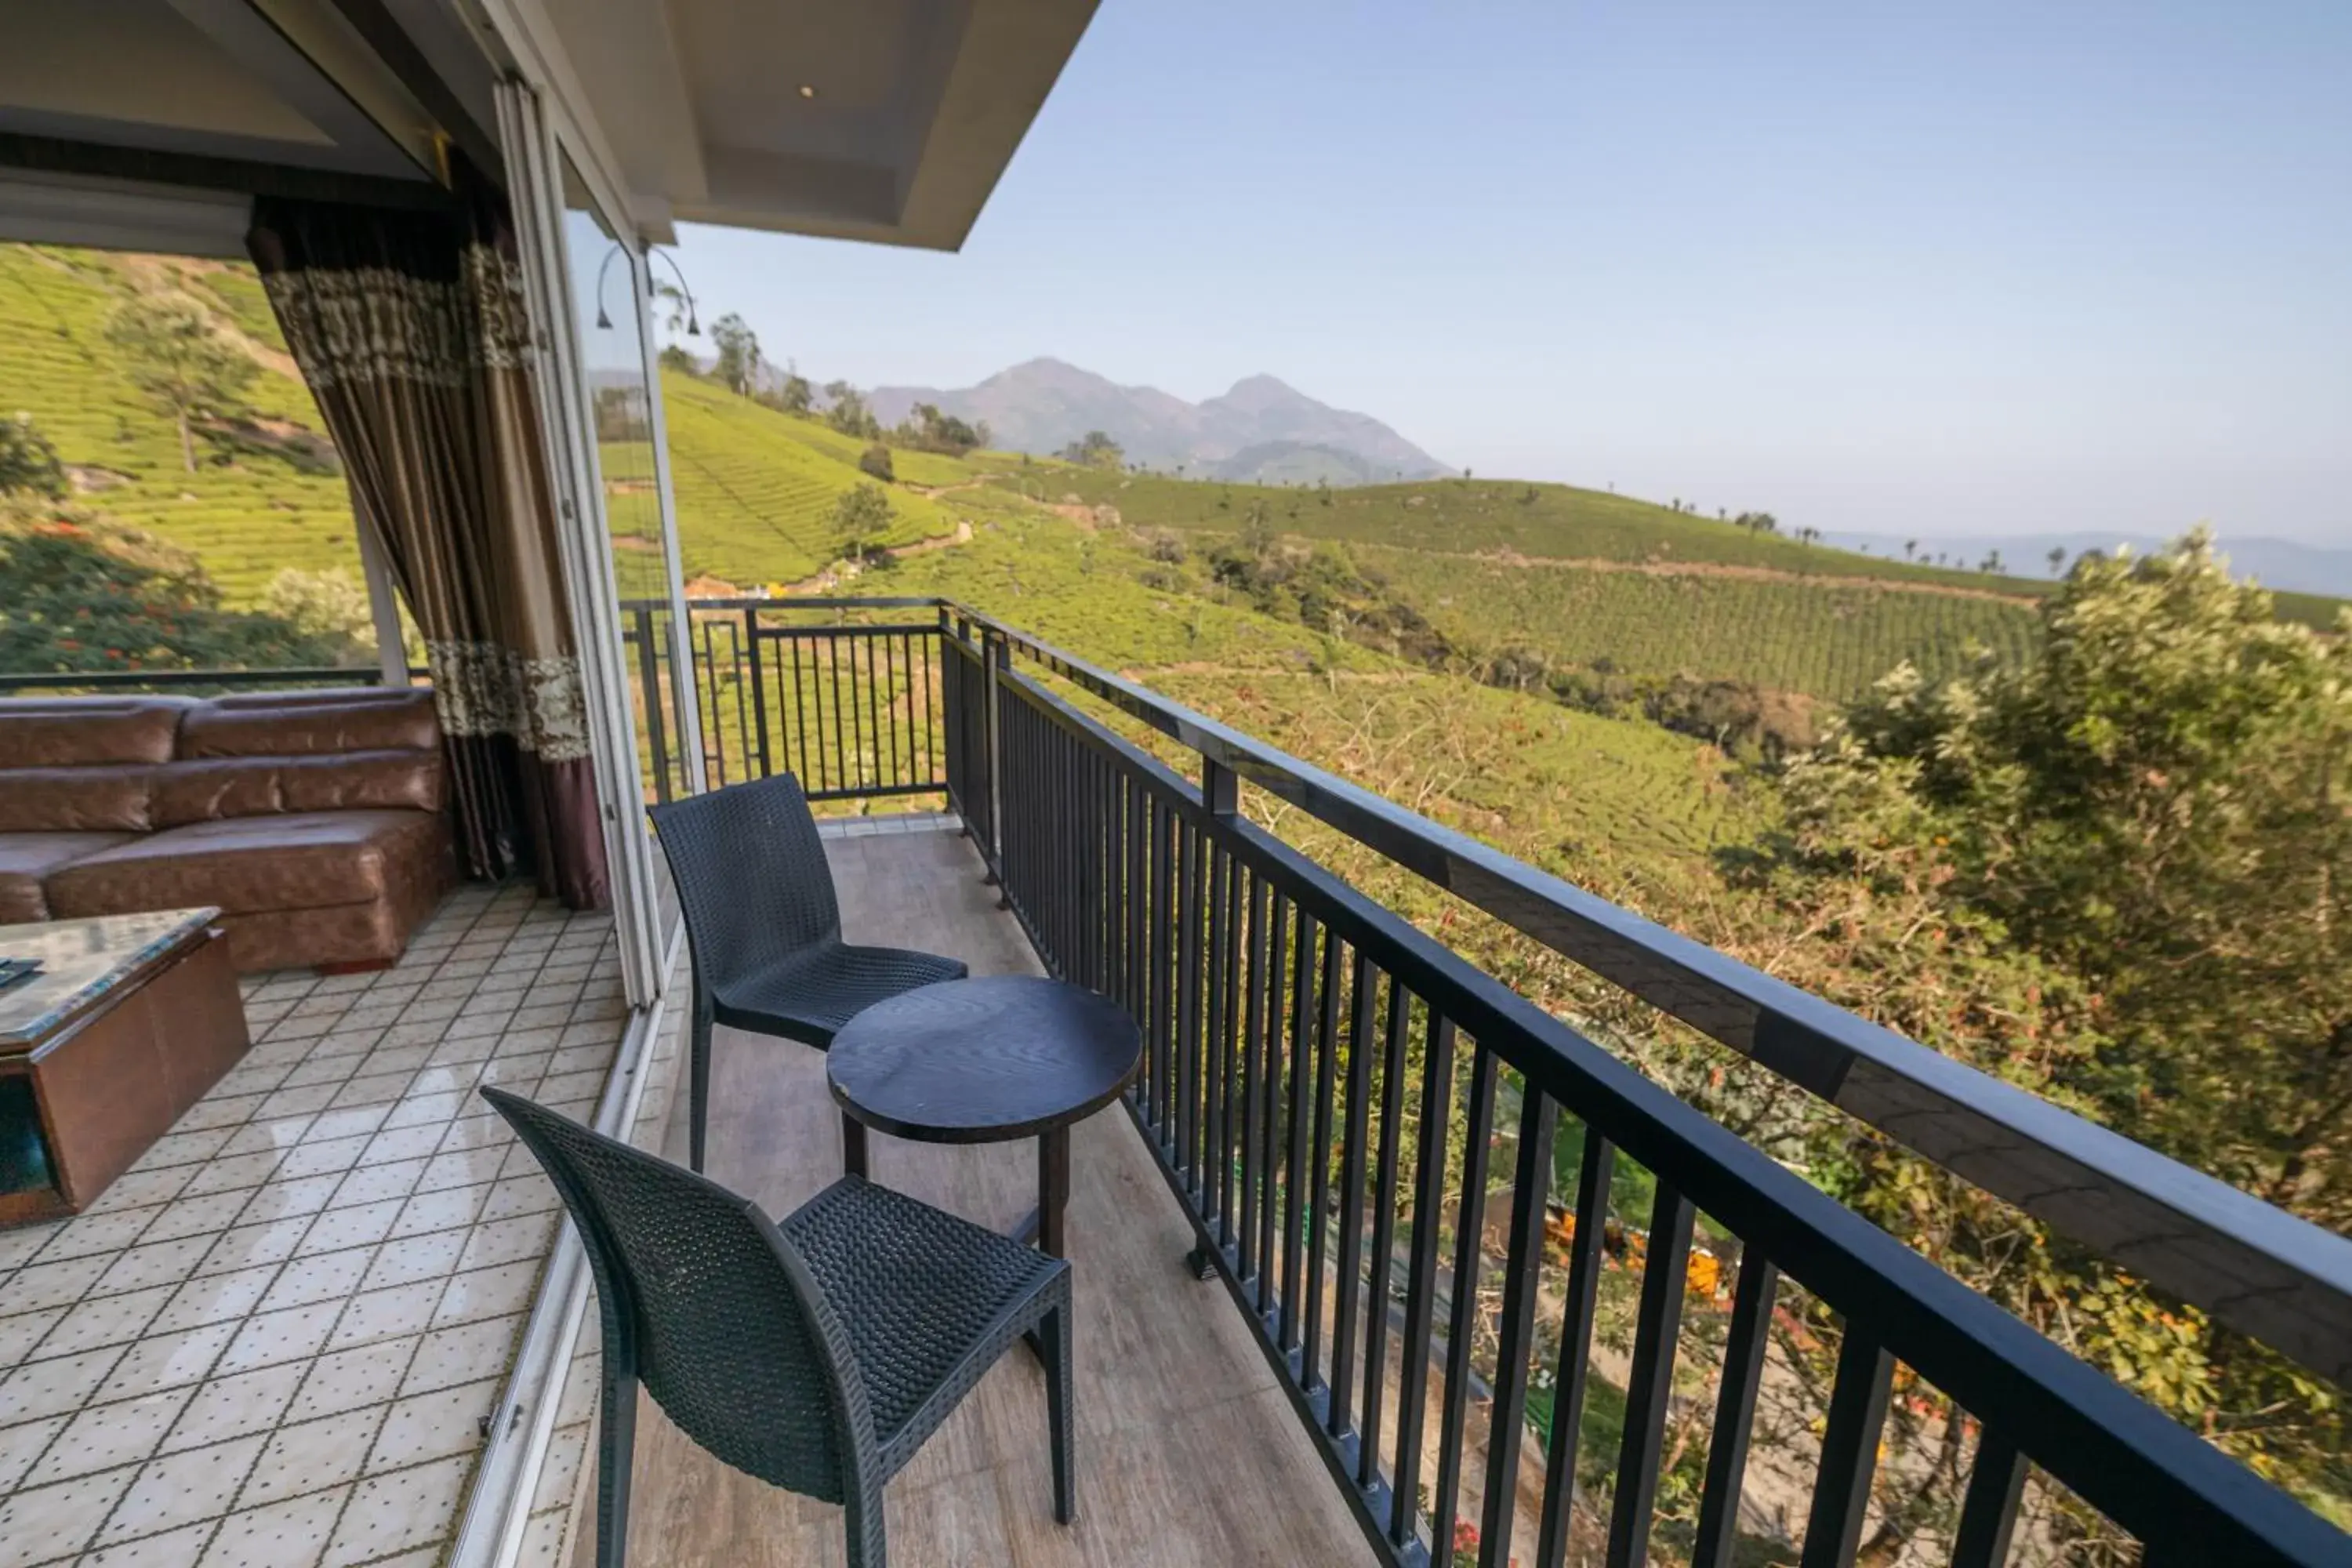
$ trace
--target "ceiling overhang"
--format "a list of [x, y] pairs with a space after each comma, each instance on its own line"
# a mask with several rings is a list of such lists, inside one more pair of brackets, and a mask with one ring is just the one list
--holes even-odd
[[[15, 8], [0, 48], [0, 170], [27, 232], [70, 228], [77, 213], [100, 230], [105, 194], [124, 197], [110, 220], [125, 231], [207, 233], [218, 212], [148, 200], [158, 187], [397, 202], [437, 199], [453, 147], [497, 175], [492, 84], [518, 70], [552, 99], [640, 235], [664, 240], [678, 220], [945, 249], [961, 247], [1092, 16], [1097, 0], [79, 0]], [[79, 205], [55, 193], [76, 185], [95, 195]]]
[[493, 30], [538, 63], [570, 111], [607, 149], [638, 227], [659, 234], [676, 220], [949, 249], [961, 247], [1091, 18], [1097, 0], [488, 0]]

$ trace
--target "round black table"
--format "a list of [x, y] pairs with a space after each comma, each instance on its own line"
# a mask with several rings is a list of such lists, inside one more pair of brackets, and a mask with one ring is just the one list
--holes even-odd
[[865, 1009], [836, 1034], [826, 1055], [831, 1093], [845, 1110], [845, 1165], [850, 1174], [867, 1174], [866, 1127], [920, 1142], [982, 1143], [1035, 1136], [1040, 1141], [1038, 1211], [1019, 1233], [1052, 1256], [1064, 1257], [1064, 1216], [1069, 1191], [1069, 1128], [1113, 1100], [1134, 1078], [1140, 1061], [1139, 1030], [1118, 1004], [1077, 985], [1031, 976], [992, 976], [947, 981], [919, 987]]

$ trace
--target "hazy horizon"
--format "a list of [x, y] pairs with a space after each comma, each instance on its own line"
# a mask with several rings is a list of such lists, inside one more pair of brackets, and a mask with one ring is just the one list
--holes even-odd
[[773, 358], [857, 383], [962, 386], [1039, 355], [1196, 401], [1257, 373], [1384, 421], [1446, 463], [1778, 516], [1790, 527], [1983, 537], [2071, 531], [2165, 534], [2207, 520], [2226, 537], [2352, 542], [2352, 8], [2310, 0], [2244, 7], [2084, 3], [2055, 15], [2012, 0], [1893, 15], [1857, 0], [1767, 10], [1726, 4], [1334, 11], [1105, 6], [959, 256], [688, 227], [679, 253], [705, 316], [740, 311]]

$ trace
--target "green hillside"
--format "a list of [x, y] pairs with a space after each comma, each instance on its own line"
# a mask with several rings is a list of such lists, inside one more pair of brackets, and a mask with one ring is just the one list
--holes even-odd
[[[669, 435], [682, 562], [688, 578], [712, 576], [740, 586], [794, 582], [816, 572], [840, 554], [831, 511], [841, 494], [869, 479], [856, 466], [866, 443], [838, 434], [817, 421], [786, 416], [692, 376], [664, 371], [662, 393]], [[964, 463], [924, 454], [893, 454], [901, 483], [889, 489], [894, 519], [881, 541], [895, 545], [954, 532], [956, 520], [940, 503], [908, 488], [907, 482], [949, 484], [973, 477]]]
[[1869, 576], [2039, 596], [2049, 584], [1873, 558], [1681, 512], [1651, 502], [1569, 486], [1516, 481], [1443, 479], [1336, 489], [1241, 485], [1127, 474], [1055, 464], [1036, 473], [1040, 482], [1118, 509], [1134, 525], [1232, 531], [1260, 507], [1270, 525], [1286, 533], [1426, 551], [1509, 554], [1531, 559], [1711, 563], [1810, 575]]
[[1360, 547], [1358, 556], [1454, 643], [1468, 649], [1533, 648], [1552, 661], [1589, 667], [1603, 661], [1625, 672], [1740, 680], [1831, 700], [1849, 700], [1906, 658], [1932, 678], [1958, 671], [1978, 647], [2007, 660], [2024, 657], [2037, 623], [2032, 609], [2011, 599], [1954, 591], [1922, 591], [1894, 582], [1846, 575], [1809, 581], [1502, 563], [1379, 547]]
[[0, 410], [29, 413], [75, 472], [81, 500], [195, 552], [232, 602], [252, 603], [281, 568], [359, 570], [345, 482], [333, 473], [310, 472], [271, 452], [206, 450], [196, 473], [186, 472], [173, 426], [133, 387], [101, 333], [115, 305], [140, 289], [177, 289], [238, 326], [262, 369], [247, 391], [253, 413], [278, 429], [320, 432], [323, 425], [270, 321], [258, 281], [250, 271], [215, 264], [0, 244]]
[[[194, 298], [229, 329], [261, 367], [245, 397], [257, 424], [270, 437], [323, 434], [323, 424], [278, 335], [258, 278], [244, 265], [22, 245], [0, 245], [0, 412], [29, 414], [73, 472], [78, 499], [194, 552], [232, 604], [256, 603], [281, 568], [359, 572], [351, 507], [342, 478], [270, 451], [205, 443], [196, 473], [186, 471], [173, 424], [132, 385], [102, 331], [110, 312], [135, 293], [173, 291]], [[839, 553], [831, 511], [841, 494], [866, 479], [856, 466], [866, 444], [814, 420], [787, 416], [688, 376], [669, 374], [663, 381], [687, 572], [746, 585], [794, 581], [817, 572]], [[953, 533], [956, 518], [922, 490], [962, 485], [985, 470], [985, 464], [918, 452], [894, 452], [893, 521], [881, 540], [898, 544]], [[650, 473], [643, 452], [607, 454], [613, 474]]]
[[[859, 583], [867, 592], [945, 594], [1101, 664], [1132, 674], [1181, 701], [1365, 784], [1435, 818], [1587, 879], [1637, 864], [1654, 876], [1696, 868], [1715, 847], [1745, 840], [1766, 817], [1769, 799], [1744, 784], [1740, 770], [1715, 748], [1644, 721], [1602, 719], [1534, 696], [1471, 686], [1171, 581], [1164, 565], [1130, 534], [1087, 529], [1056, 517], [1006, 512], [977, 529], [970, 544], [909, 558]], [[1101, 716], [1153, 745], [1157, 738], [1098, 708]]]

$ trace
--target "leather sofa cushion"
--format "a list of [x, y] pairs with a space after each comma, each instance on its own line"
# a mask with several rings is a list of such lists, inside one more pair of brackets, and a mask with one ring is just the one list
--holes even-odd
[[168, 828], [203, 821], [289, 813], [404, 807], [426, 811], [440, 811], [445, 800], [443, 762], [438, 751], [383, 750], [333, 755], [205, 759], [172, 764], [156, 775], [152, 817], [157, 827]]
[[16, 767], [0, 770], [0, 832], [146, 831], [152, 825], [152, 789], [156, 769], [144, 763], [95, 766]]
[[183, 759], [307, 755], [393, 749], [434, 750], [439, 745], [439, 731], [429, 688], [379, 692], [365, 690], [328, 693], [273, 694], [217, 699], [193, 709], [181, 724], [177, 755]]
[[51, 918], [42, 887], [44, 878], [53, 870], [124, 841], [132, 836], [118, 832], [0, 832], [0, 924], [38, 921]]
[[188, 698], [104, 696], [47, 699], [12, 699], [0, 705], [0, 764], [9, 769], [58, 767], [116, 763], [160, 763], [173, 757], [176, 732], [184, 716], [197, 705]]
[[411, 809], [280, 814], [191, 824], [116, 845], [50, 874], [44, 885], [49, 908], [60, 916], [213, 905], [230, 914], [341, 905], [381, 898], [447, 853], [447, 826], [438, 815]]

